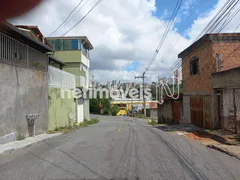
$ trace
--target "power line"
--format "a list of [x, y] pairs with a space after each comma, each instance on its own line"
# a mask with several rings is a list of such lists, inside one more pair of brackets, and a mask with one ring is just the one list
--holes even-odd
[[[228, 8], [234, 3], [234, 0], [230, 1], [232, 2], [226, 2], [222, 8], [220, 10], [208, 24], [196, 39], [194, 42], [196, 42], [201, 36], [205, 31], [205, 33], [208, 31], [206, 31], [209, 27], [207, 26], [210, 26], [212, 22], [214, 22], [216, 23], [216, 19], [215, 21], [213, 20], [218, 17], [219, 14], [220, 13], [225, 9]], [[181, 59], [179, 59], [175, 66], [176, 67], [178, 67], [178, 69], [181, 65]], [[175, 69], [173, 68], [171, 71], [172, 71]], [[163, 78], [166, 78], [167, 74], [166, 76]], [[212, 26], [214, 25], [213, 23]], [[220, 15], [219, 17], [221, 17]], [[218, 20], [220, 18], [217, 19]], [[211, 27], [210, 29], [212, 29]], [[228, 7], [227, 6], [228, 4]]]
[[[192, 17], [195, 17], [194, 16], [197, 11], [197, 9], [198, 9], [202, 6], [204, 1], [202, 0], [198, 1], [195, 1], [199, 3], [196, 3], [192, 11], [189, 12], [189, 14], [191, 17], [187, 16], [187, 18], [184, 24], [181, 29], [186, 29], [187, 26]], [[173, 42], [179, 41], [178, 40], [180, 39], [180, 35], [179, 34], [177, 40], [174, 41], [174, 38], [171, 39], [173, 40], [171, 40], [169, 45], [172, 45], [167, 49], [169, 49], [171, 50], [165, 53], [167, 54], [171, 54], [173, 52], [174, 48], [174, 43], [170, 43]], [[174, 68], [178, 66], [180, 62], [179, 61], [178, 59], [177, 62], [176, 60], [173, 66], [174, 67], [170, 69], [170, 74], [173, 69], [174, 71]], [[159, 61], [161, 59], [160, 57]]]
[[[220, 32], [221, 31], [226, 27], [226, 25], [230, 23], [233, 18], [240, 12], [240, 8], [238, 8], [233, 14], [227, 23], [227, 24], [223, 25], [222, 27], [217, 34], [214, 35], [213, 40], [215, 40], [215, 39]], [[240, 46], [239, 46], [235, 49], [234, 50], [234, 51], [230, 53], [228, 57], [227, 56], [224, 60], [220, 61], [222, 62], [232, 55], [232, 53], [233, 53], [240, 48]], [[206, 44], [199, 53], [199, 54], [203, 52], [203, 51], [207, 46]], [[208, 64], [205, 64], [205, 66], [203, 66], [202, 71], [206, 68]], [[234, 31], [235, 32], [238, 28], [240, 25], [239, 23], [238, 25]], [[225, 47], [221, 47], [222, 49], [227, 46], [227, 45], [227, 44], [223, 46]], [[187, 58], [188, 58], [191, 56], [189, 55]], [[220, 54], [222, 51], [219, 52], [219, 53]], [[185, 81], [189, 81], [187, 80], [189, 79], [185, 80]], [[184, 70], [185, 69], [181, 70], [184, 71]]]
[[177, 4], [176, 5], [172, 15], [170, 21], [169, 21], [164, 33], [161, 39], [153, 56], [145, 71], [146, 72], [147, 72], [149, 68], [152, 64], [156, 58], [159, 52], [159, 51], [161, 48], [170, 30], [178, 12], [182, 4], [182, 1], [184, 0], [178, 0]]
[[80, 20], [66, 32], [61, 36], [65, 36], [67, 34], [74, 28], [79, 24], [93, 11], [102, 1], [103, 0], [98, 0], [93, 6]]
[[[193, 18], [197, 11], [197, 9], [198, 9], [202, 6], [205, 1], [201, 0], [197, 1], [195, 2], [197, 3], [195, 3], [193, 8], [192, 9], [189, 13], [189, 14], [186, 18], [184, 24], [179, 30], [183, 30], [187, 29], [188, 26], [187, 26], [192, 18]], [[175, 42], [179, 42], [177, 41], [179, 40], [181, 36], [178, 33], [177, 35], [177, 39], [172, 38], [169, 42], [170, 42], [169, 45], [170, 46], [166, 49], [170, 49], [171, 50], [164, 53], [167, 54], [167, 55], [172, 53], [174, 49], [174, 46]], [[158, 61], [160, 61], [160, 59], [164, 59], [163, 55]]]
[[[210, 29], [212, 33], [226, 16], [230, 15], [230, 11], [236, 6], [239, 1], [240, 0], [235, 1], [235, 0], [230, 1], [232, 2], [227, 2], [221, 9], [221, 10], [217, 12], [222, 14], [218, 15], [220, 14], [216, 14], [212, 20], [208, 24], [200, 34], [194, 42], [196, 42], [200, 36], [201, 35], [205, 32], [206, 34], [208, 28], [209, 29]], [[225, 28], [227, 24], [236, 16], [239, 11], [240, 10], [236, 10], [235, 12], [230, 19], [230, 21], [228, 17], [225, 21], [225, 22], [227, 21], [229, 22], [225, 24], [224, 22], [221, 27], [218, 33]], [[168, 74], [172, 71], [174, 71], [175, 67], [177, 69], [181, 67], [181, 59], [179, 59], [175, 66], [170, 71], [164, 78], [166, 78]], [[210, 26], [210, 27], [207, 26], [211, 25]], [[222, 18], [219, 18], [220, 17]]]
[[50, 37], [59, 30], [62, 26], [63, 25], [67, 22], [75, 10], [80, 6], [83, 1], [84, 0], [80, 0], [80, 2], [76, 5], [78, 6], [75, 6], [73, 10], [69, 13], [68, 17], [57, 27], [57, 29], [52, 32], [49, 36]]

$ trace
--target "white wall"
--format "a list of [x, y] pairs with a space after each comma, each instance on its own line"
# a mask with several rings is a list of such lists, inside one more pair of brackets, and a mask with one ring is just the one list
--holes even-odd
[[84, 100], [82, 99], [78, 99], [77, 112], [78, 114], [77, 119], [78, 123], [80, 123], [84, 121]]
[[90, 61], [81, 51], [81, 61], [88, 69], [90, 66]]

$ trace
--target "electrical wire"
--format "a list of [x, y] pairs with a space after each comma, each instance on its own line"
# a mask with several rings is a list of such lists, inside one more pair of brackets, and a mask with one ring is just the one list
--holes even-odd
[[[213, 28], [207, 27], [211, 25], [211, 27], [212, 27], [215, 25], [211, 23], [215, 23], [214, 22], [216, 23], [217, 20], [219, 20], [219, 18], [216, 20], [215, 21], [213, 20], [217, 18], [218, 17], [222, 17], [218, 14], [221, 13], [223, 10], [224, 14], [228, 8], [231, 7], [231, 4], [232, 6], [235, 0], [230, 1], [232, 2], [226, 2], [223, 6], [214, 17], [208, 24], [196, 39], [194, 42], [195, 42], [200, 38], [202, 34], [206, 33], [208, 28], [213, 30]], [[177, 64], [174, 66], [179, 68], [181, 65], [180, 66], [181, 62], [181, 59], [178, 59], [179, 62], [175, 63]], [[163, 77], [166, 78], [166, 77], [167, 76]]]
[[144, 73], [146, 73], [147, 72], [149, 68], [155, 60], [159, 52], [159, 51], [161, 48], [170, 30], [178, 12], [182, 4], [182, 1], [184, 0], [178, 0], [177, 4], [176, 5], [172, 15], [170, 21], [169, 21], [164, 33], [161, 39], [153, 56]]
[[75, 10], [80, 6], [83, 1], [84, 0], [80, 0], [80, 1], [69, 14], [67, 18], [57, 27], [57, 29], [52, 32], [49, 36], [50, 37], [58, 31], [69, 19]]
[[93, 11], [102, 1], [103, 0], [98, 0], [88, 12], [74, 25], [67, 31], [61, 36], [65, 36], [67, 34], [78, 25]]
[[[213, 19], [215, 19], [216, 17], [217, 19], [215, 21], [211, 20], [209, 24], [207, 26], [210, 24], [211, 24], [211, 27], [206, 27], [201, 34], [204, 32], [206, 32], [206, 29], [211, 29], [211, 32], [213, 32], [216, 28], [217, 27], [216, 24], [219, 25], [220, 23], [224, 18], [224, 17], [228, 16], [231, 10], [236, 6], [239, 1], [240, 0], [238, 0], [234, 2], [234, 0], [232, 0], [230, 3], [228, 2], [229, 3], [227, 7], [226, 6], [225, 7], [226, 3], [223, 7], [219, 12], [222, 12], [222, 9], [225, 9], [222, 14], [222, 18], [217, 18], [218, 17], [220, 17], [217, 15], [219, 14], [215, 15]], [[220, 30], [218, 29], [219, 30], [218, 33], [223, 29], [225, 28], [227, 24], [229, 24], [230, 21], [238, 14], [239, 10], [236, 10], [231, 17], [229, 21], [228, 17], [223, 24], [222, 29], [220, 26]], [[171, 69], [164, 78], [166, 78], [168, 74], [169, 75], [171, 71], [173, 71], [175, 72], [174, 69], [179, 69], [181, 66], [181, 58], [172, 69], [172, 70]], [[199, 37], [199, 35], [195, 41], [196, 43], [196, 41]], [[224, 13], [228, 12], [227, 13], [227, 14]], [[228, 9], [231, 8], [230, 10]], [[227, 21], [229, 22], [226, 22]]]
[[[225, 28], [227, 24], [229, 24], [234, 17], [240, 12], [240, 7], [239, 10], [238, 8], [229, 20], [229, 22], [222, 27], [220, 31], [216, 34], [214, 35], [213, 40], [215, 40], [215, 39], [220, 32], [221, 31]], [[240, 46], [239, 46], [231, 52], [226, 58], [221, 61], [221, 63], [229, 57], [237, 50], [240, 48]], [[204, 69], [208, 66], [207, 62], [206, 64], [204, 64], [201, 72], [205, 70]], [[207, 46], [206, 44], [206, 46], [202, 48], [202, 49], [199, 53], [199, 54], [203, 52], [203, 51]], [[239, 23], [238, 25], [234, 31], [235, 32], [238, 28], [240, 25]], [[222, 49], [227, 46], [229, 45], [226, 45], [228, 44], [224, 45], [224, 47], [222, 47]], [[187, 81], [188, 81], [190, 77], [187, 79], [184, 80]], [[190, 54], [189, 56], [186, 58], [190, 58]], [[221, 50], [220, 54], [222, 52]], [[184, 71], [184, 70], [185, 69], [181, 70]]]

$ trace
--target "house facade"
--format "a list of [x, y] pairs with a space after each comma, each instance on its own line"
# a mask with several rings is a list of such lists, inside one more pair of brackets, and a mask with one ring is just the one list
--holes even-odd
[[[0, 26], [0, 80], [1, 84], [0, 89], [0, 144], [15, 140], [19, 137], [23, 137], [31, 135], [44, 133], [47, 132], [48, 126], [48, 84], [47, 80], [48, 62], [48, 57], [47, 53], [53, 51], [50, 47], [45, 45], [39, 41], [28, 36], [28, 35], [11, 24], [7, 22], [3, 22]], [[31, 128], [30, 121], [33, 121], [35, 131]]]
[[[87, 37], [83, 36], [77, 36], [73, 37], [55, 37], [47, 38], [47, 41], [55, 51], [53, 57], [65, 63], [67, 65], [62, 69], [65, 71], [75, 75], [76, 77], [76, 88], [83, 88], [87, 90], [88, 90], [89, 86], [89, 79], [90, 57], [90, 53], [89, 53], [93, 48], [92, 44], [90, 42]], [[77, 100], [77, 121], [80, 122], [84, 121], [84, 119], [88, 119], [90, 118], [89, 111], [89, 99], [85, 99], [81, 98]]]
[[183, 118], [182, 122], [187, 123], [192, 123], [200, 127], [207, 128], [215, 128], [219, 126], [216, 114], [217, 114], [215, 102], [216, 102], [216, 94], [213, 89], [212, 80], [212, 73], [230, 69], [240, 66], [240, 48], [239, 50], [240, 42], [240, 34], [239, 33], [229, 34], [209, 34], [205, 35], [178, 55], [182, 60], [183, 91]]
[[234, 68], [229, 70], [218, 72], [212, 74], [212, 81], [213, 87], [217, 96], [216, 102], [217, 112], [216, 116], [219, 122], [218, 122], [223, 130], [227, 130], [236, 133], [240, 133], [240, 67], [236, 68]]

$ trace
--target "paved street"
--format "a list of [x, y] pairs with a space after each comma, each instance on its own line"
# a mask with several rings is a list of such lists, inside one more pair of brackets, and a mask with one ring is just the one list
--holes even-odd
[[165, 132], [147, 125], [146, 120], [123, 117], [110, 117], [100, 116], [100, 123], [74, 132], [56, 137], [39, 143], [13, 153], [0, 156], [0, 179], [7, 180], [36, 180], [69, 179], [149, 179], [171, 179], [208, 179], [215, 180], [239, 179], [240, 175], [240, 161], [234, 158], [217, 151], [208, 148], [192, 140], [180, 135], [175, 132]]

